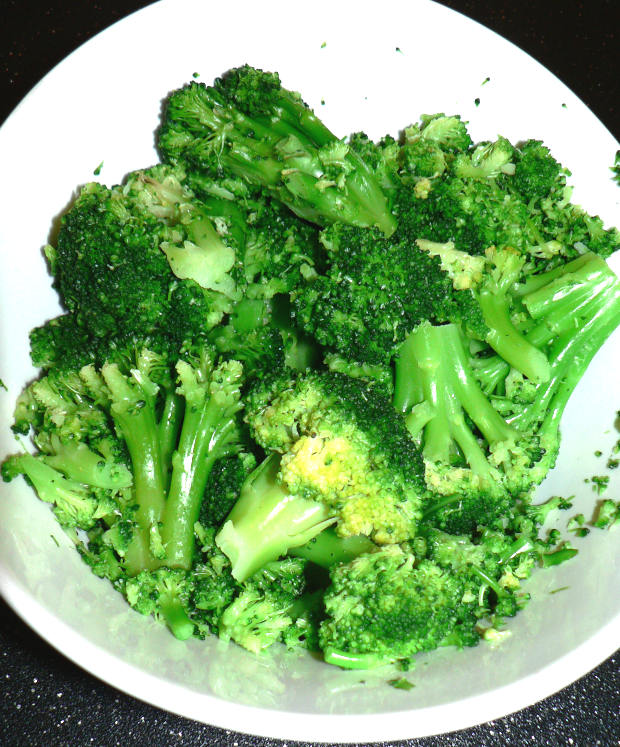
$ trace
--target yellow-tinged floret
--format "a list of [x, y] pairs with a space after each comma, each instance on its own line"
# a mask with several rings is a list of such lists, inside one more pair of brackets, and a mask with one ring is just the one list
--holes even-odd
[[380, 545], [404, 541], [411, 536], [416, 517], [410, 503], [401, 499], [398, 492], [377, 478], [376, 471], [377, 467], [369, 457], [369, 453], [355, 447], [354, 440], [325, 434], [317, 434], [310, 436], [302, 436], [282, 458], [280, 470], [280, 478], [291, 493], [319, 500], [331, 507], [341, 516], [336, 531], [343, 537], [367, 535]]
[[316, 501], [328, 507], [332, 516], [337, 517], [336, 530], [341, 537], [364, 535], [379, 544], [399, 543], [413, 537], [420, 518], [425, 489], [421, 479], [422, 463], [420, 453], [407, 431], [402, 418], [379, 388], [336, 372], [310, 373], [293, 380], [279, 378], [254, 392], [246, 409], [246, 418], [259, 445], [282, 453], [278, 478], [290, 494]]

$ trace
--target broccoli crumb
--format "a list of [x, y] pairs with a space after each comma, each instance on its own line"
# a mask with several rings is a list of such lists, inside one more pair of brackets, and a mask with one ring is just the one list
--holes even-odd
[[416, 686], [404, 677], [399, 678], [393, 679], [388, 681], [388, 684], [394, 688], [409, 691]]
[[481, 86], [483, 86], [490, 82], [491, 78], [487, 76], [483, 81], [481, 84]]
[[602, 529], [608, 529], [617, 524], [620, 523], [620, 502], [617, 503], [607, 498], [606, 500], [602, 501], [597, 508], [594, 520], [592, 522], [592, 526]]
[[474, 101], [475, 106], [478, 107], [480, 104], [480, 98], [476, 97]]
[[602, 452], [601, 450], [597, 450], [594, 452], [594, 456], [598, 457], [602, 456]]
[[577, 537], [584, 537], [588, 535], [590, 531], [588, 528], [583, 526], [585, 523], [585, 516], [582, 514], [577, 514], [568, 521], [567, 526], [567, 530], [573, 533]]
[[599, 476], [592, 476], [590, 479], [592, 486], [593, 491], [600, 495], [607, 489], [610, 480], [609, 476], [597, 475]]
[[100, 175], [103, 167], [104, 162], [102, 160], [95, 169], [94, 168], [93, 175], [98, 176]]
[[616, 152], [614, 165], [611, 168], [613, 175], [612, 179], [620, 186], [620, 150]]

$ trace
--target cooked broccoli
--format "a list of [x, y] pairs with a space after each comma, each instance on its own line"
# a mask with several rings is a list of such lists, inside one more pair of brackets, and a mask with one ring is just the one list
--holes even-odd
[[447, 572], [431, 561], [423, 560], [418, 563], [413, 555], [394, 544], [375, 552], [359, 556], [347, 564], [337, 565], [331, 573], [331, 584], [325, 595], [326, 618], [318, 632], [326, 662], [346, 668], [364, 669], [398, 661], [405, 665], [417, 652], [429, 650], [445, 645], [468, 646], [477, 644], [479, 637], [475, 629], [478, 619], [474, 611], [479, 599], [473, 594], [467, 594], [468, 588], [462, 577]]
[[222, 168], [254, 184], [265, 187], [300, 216], [318, 223], [342, 221], [356, 225], [377, 226], [388, 235], [394, 231], [394, 221], [382, 190], [371, 169], [359, 154], [358, 149], [336, 138], [304, 103], [298, 94], [282, 88], [278, 74], [265, 72], [246, 66], [231, 71], [208, 87], [201, 83], [192, 82], [169, 97], [162, 127], [158, 135], [158, 145], [165, 160], [215, 178]]
[[[52, 373], [29, 387], [36, 406], [29, 419], [35, 430], [35, 441], [44, 453], [40, 456], [17, 455], [5, 463], [4, 476], [7, 480], [24, 471], [43, 499], [55, 503], [57, 511], [67, 513], [67, 496], [106, 490], [98, 500], [90, 497], [94, 519], [112, 515], [111, 524], [117, 523], [119, 515], [133, 523], [134, 531], [126, 547], [117, 546], [129, 575], [163, 566], [190, 569], [193, 557], [194, 529], [209, 473], [216, 460], [238, 450], [241, 366], [234, 362], [216, 363], [207, 347], [177, 362], [174, 371], [166, 359], [145, 349], [135, 362], [135, 367], [123, 368], [118, 363], [106, 363], [99, 370], [90, 364], [74, 374]], [[90, 529], [94, 521], [82, 518], [83, 510], [70, 524]], [[109, 502], [117, 491], [123, 495], [123, 504]], [[87, 457], [76, 466], [76, 456]], [[131, 496], [121, 492], [131, 489]]]
[[[303, 545], [327, 526], [335, 522], [338, 535], [345, 537], [364, 535], [381, 544], [399, 542], [415, 535], [424, 493], [421, 456], [406, 430], [402, 417], [393, 409], [389, 400], [372, 386], [337, 373], [307, 373], [295, 379], [279, 376], [262, 384], [253, 391], [246, 405], [246, 419], [257, 442], [271, 453], [244, 485], [240, 498], [216, 538], [220, 548], [232, 559], [234, 577], [244, 580], [268, 560], [277, 558], [293, 547]], [[258, 531], [263, 539], [258, 546], [254, 539]]]
[[[31, 332], [31, 357], [43, 374], [23, 390], [16, 403], [13, 428], [35, 448], [6, 458], [0, 472], [7, 482], [22, 474], [69, 532], [91, 571], [110, 582], [137, 611], [163, 621], [178, 639], [216, 635], [258, 653], [277, 642], [322, 653], [325, 661], [345, 668], [408, 667], [417, 653], [443, 646], [468, 646], [509, 636], [504, 625], [530, 598], [523, 586], [535, 567], [551, 567], [575, 557], [578, 551], [545, 523], [555, 509], [570, 508], [570, 500], [557, 497], [535, 504], [533, 491], [556, 461], [563, 409], [594, 355], [620, 322], [620, 282], [604, 260], [620, 245], [620, 234], [570, 202], [569, 174], [536, 139], [514, 145], [505, 138], [474, 144], [461, 117], [436, 114], [376, 142], [360, 131], [340, 139], [274, 74], [246, 66], [231, 70], [209, 86], [193, 82], [169, 95], [156, 139], [165, 163], [129, 173], [121, 185], [86, 184], [61, 220], [56, 238], [44, 251], [65, 312]], [[600, 501], [590, 524], [604, 529], [620, 522], [616, 501]], [[580, 538], [589, 532], [580, 513], [566, 528]], [[592, 488], [606, 489], [608, 477], [594, 477]]]

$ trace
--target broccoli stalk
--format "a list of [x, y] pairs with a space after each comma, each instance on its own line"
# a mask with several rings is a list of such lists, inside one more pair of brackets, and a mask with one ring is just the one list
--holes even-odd
[[526, 259], [513, 250], [508, 248], [502, 251], [487, 249], [487, 255], [495, 265], [489, 277], [482, 285], [478, 293], [478, 298], [489, 332], [486, 338], [487, 343], [509, 364], [536, 383], [548, 381], [550, 377], [550, 366], [545, 354], [527, 339], [515, 326], [510, 318], [511, 306], [510, 292], [520, 278]]
[[370, 552], [378, 547], [373, 542], [363, 535], [344, 537], [339, 537], [333, 529], [329, 527], [305, 544], [291, 549], [289, 555], [302, 558], [312, 562], [324, 568], [329, 568], [336, 564], [350, 561], [359, 555]]
[[158, 437], [158, 427], [155, 409], [155, 400], [159, 387], [149, 379], [144, 369], [140, 372], [140, 366], [132, 371], [131, 378], [123, 374], [117, 364], [105, 364], [100, 370], [111, 395], [110, 412], [125, 441], [131, 458], [135, 497], [137, 508], [135, 518], [137, 529], [126, 553], [125, 560], [128, 573], [134, 576], [138, 571], [157, 568], [158, 561], [155, 555], [160, 554], [157, 548], [160, 542], [158, 526], [163, 512], [166, 494], [166, 473]]
[[428, 459], [446, 464], [452, 464], [460, 452], [473, 470], [482, 477], [491, 475], [487, 456], [465, 419], [464, 412], [469, 416], [491, 446], [501, 442], [514, 440], [516, 433], [499, 415], [482, 392], [473, 374], [460, 332], [453, 324], [437, 326], [422, 324], [404, 341], [396, 362], [396, 382], [394, 402], [395, 407], [406, 414], [406, 422], [411, 434], [416, 438], [424, 431], [423, 454]]
[[250, 475], [242, 487], [241, 494], [216, 538], [216, 543], [230, 560], [234, 578], [241, 582], [250, 577], [268, 562], [286, 554], [291, 548], [303, 545], [336, 520], [329, 508], [321, 503], [290, 493], [278, 480], [280, 460], [277, 454], [272, 454], [263, 461]]
[[620, 282], [605, 262], [594, 254], [587, 254], [561, 268], [528, 279], [522, 301], [536, 324], [527, 335], [538, 342], [547, 342], [552, 376], [537, 388], [533, 400], [515, 411], [509, 420], [514, 427], [522, 432], [537, 428], [542, 448], [554, 455], [557, 450], [560, 419], [570, 397], [596, 353], [620, 322]]
[[172, 458], [172, 473], [168, 495], [162, 515], [161, 537], [166, 553], [165, 564], [170, 567], [190, 569], [192, 564], [194, 541], [194, 524], [198, 519], [201, 503], [208, 477], [215, 461], [237, 450], [237, 431], [236, 414], [241, 408], [239, 387], [242, 373], [241, 365], [235, 361], [224, 363], [213, 371], [211, 361], [205, 360], [201, 367], [194, 367], [184, 361], [178, 362], [176, 367], [180, 383], [178, 391], [185, 398], [185, 412], [178, 447]]

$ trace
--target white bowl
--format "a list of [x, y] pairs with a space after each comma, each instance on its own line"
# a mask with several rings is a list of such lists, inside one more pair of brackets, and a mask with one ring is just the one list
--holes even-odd
[[[116, 184], [127, 171], [154, 163], [153, 132], [157, 128], [162, 98], [198, 71], [206, 82], [229, 68], [246, 62], [280, 72], [285, 86], [299, 90], [333, 130], [342, 135], [361, 128], [373, 137], [396, 132], [423, 113], [462, 113], [476, 141], [502, 134], [513, 140], [541, 138], [573, 173], [576, 200], [611, 223], [618, 222], [618, 192], [608, 177], [618, 143], [568, 89], [528, 56], [488, 30], [442, 6], [422, 0], [407, 3], [385, 0], [381, 13], [363, 22], [357, 3], [316, 0], [310, 15], [294, 4], [278, 1], [209, 3], [198, 0], [177, 0], [149, 6], [102, 33], [58, 65], [29, 95], [0, 130], [1, 183], [0, 256], [0, 376], [9, 389], [0, 393], [0, 455], [17, 449], [9, 428], [15, 396], [35, 373], [29, 363], [27, 332], [59, 311], [41, 252], [52, 226], [79, 184], [93, 180], [93, 170], [103, 161], [100, 180]], [[484, 644], [463, 652], [444, 650], [422, 657], [409, 679], [418, 686], [407, 692], [387, 686], [385, 673], [340, 672], [304, 654], [290, 654], [279, 648], [260, 658], [217, 640], [178, 642], [164, 628], [128, 609], [123, 600], [85, 567], [48, 509], [21, 480], [0, 488], [0, 592], [23, 619], [60, 651], [111, 685], [160, 707], [217, 726], [266, 736], [332, 742], [393, 740], [451, 731], [505, 715], [555, 692], [599, 664], [620, 645], [620, 545], [617, 533], [597, 531], [578, 543], [579, 557], [561, 567], [537, 573], [529, 585], [534, 601], [509, 625], [513, 635], [496, 649]], [[575, 508], [591, 516], [596, 497], [583, 478], [600, 473], [604, 462], [594, 452], [609, 453], [618, 436], [613, 424], [620, 398], [618, 333], [600, 351], [571, 401], [563, 420], [564, 441], [558, 466], [539, 492], [541, 499], [553, 494], [576, 495]], [[459, 64], [438, 62], [437, 39]]]

